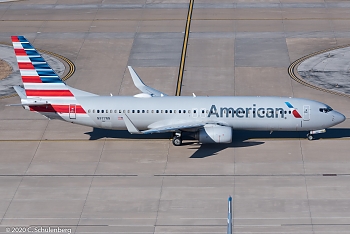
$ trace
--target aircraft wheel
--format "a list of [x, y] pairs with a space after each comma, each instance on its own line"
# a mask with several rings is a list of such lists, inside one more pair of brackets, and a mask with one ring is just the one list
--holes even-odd
[[308, 133], [307, 138], [310, 142], [311, 141], [314, 139], [313, 135], [309, 134]]
[[182, 139], [179, 137], [175, 136], [172, 141], [173, 145], [176, 146], [181, 146], [182, 144]]

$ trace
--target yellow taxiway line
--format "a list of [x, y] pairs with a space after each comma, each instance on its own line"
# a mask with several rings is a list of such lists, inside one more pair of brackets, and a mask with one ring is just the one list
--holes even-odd
[[176, 96], [180, 96], [181, 94], [181, 88], [183, 79], [183, 75], [185, 63], [186, 54], [187, 50], [188, 39], [190, 30], [190, 26], [193, 9], [194, 0], [190, 0], [187, 18], [186, 23], [185, 33], [184, 38], [182, 52], [181, 56], [181, 60], [179, 69], [177, 85], [176, 92]]

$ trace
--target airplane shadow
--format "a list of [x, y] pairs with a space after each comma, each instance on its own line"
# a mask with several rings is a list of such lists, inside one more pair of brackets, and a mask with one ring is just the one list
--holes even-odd
[[[290, 132], [284, 131], [278, 132], [274, 132], [271, 134], [267, 131], [247, 131], [235, 130], [233, 133], [233, 142], [229, 144], [208, 144], [200, 145], [190, 137], [189, 133], [183, 133], [183, 139], [185, 140], [183, 144], [185, 146], [192, 146], [188, 149], [196, 149], [193, 155], [190, 156], [190, 158], [204, 158], [217, 155], [222, 150], [229, 148], [254, 147], [265, 143], [263, 139], [281, 138], [282, 139], [291, 139], [306, 138], [307, 132]], [[159, 134], [143, 135], [131, 135], [128, 131], [112, 130], [101, 129], [97, 128], [93, 128], [91, 132], [84, 133], [91, 136], [89, 140], [97, 140], [102, 138], [123, 139], [170, 139], [173, 135], [170, 133]], [[332, 129], [327, 129], [326, 133], [320, 134], [315, 135], [315, 139], [334, 139], [350, 137], [350, 129], [346, 128], [330, 128]], [[254, 141], [255, 138], [261, 141]], [[253, 141], [246, 141], [248, 140], [253, 140]]]
[[90, 136], [89, 140], [97, 140], [102, 138], [119, 139], [169, 139], [173, 136], [172, 135], [171, 133], [153, 134], [144, 135], [140, 134], [131, 134], [126, 130], [112, 130], [96, 128], [92, 128], [94, 129], [90, 132], [83, 133]]
[[[270, 135], [270, 132], [266, 131], [245, 131], [237, 130], [233, 132], [233, 138], [239, 140], [259, 139], [284, 138], [291, 139], [302, 138], [306, 138], [306, 136], [308, 132], [306, 131], [294, 132], [284, 131], [280, 131], [272, 132]], [[350, 129], [348, 128], [330, 128], [332, 129], [327, 129], [325, 133], [319, 134], [314, 135], [315, 139], [315, 140], [320, 139], [333, 139], [350, 137]]]
[[194, 152], [195, 153], [189, 157], [191, 158], [204, 158], [217, 155], [219, 152], [225, 149], [229, 148], [233, 148], [250, 147], [260, 145], [265, 143], [263, 142], [249, 142], [235, 141], [235, 139], [232, 143], [226, 144], [202, 144], [204, 145], [197, 144], [197, 147], [189, 148], [190, 149], [198, 149]]
[[[93, 128], [94, 129], [90, 132], [83, 133], [91, 136], [90, 137], [89, 140], [97, 140], [102, 138], [123, 139], [170, 139], [173, 135], [170, 133], [155, 134], [143, 135], [131, 134], [127, 131], [115, 130], [109, 130], [105, 129]], [[243, 141], [251, 139], [256, 139], [287, 138], [291, 139], [295, 138], [306, 138], [307, 131], [296, 132], [280, 131], [273, 132], [271, 135], [269, 131], [253, 131], [233, 130], [233, 141]], [[332, 129], [327, 129], [326, 133], [320, 134], [315, 135], [316, 138], [327, 139], [332, 139], [350, 137], [350, 128], [330, 128]], [[189, 133], [183, 133], [183, 138], [189, 140], [194, 139], [189, 136]]]

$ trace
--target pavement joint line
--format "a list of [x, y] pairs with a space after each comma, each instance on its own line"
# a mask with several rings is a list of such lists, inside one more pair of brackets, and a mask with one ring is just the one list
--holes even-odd
[[[320, 173], [316, 174], [265, 174], [267, 175], [261, 174], [236, 174], [238, 175], [230, 174], [211, 174], [213, 175], [207, 174], [172, 174], [166, 175], [168, 174], [154, 174], [153, 177], [299, 177], [303, 176], [308, 177], [325, 177], [329, 176], [332, 177], [350, 176], [350, 174], [323, 174]], [[0, 173], [0, 177], [142, 177], [142, 175], [132, 174], [51, 174], [53, 175], [47, 174], [38, 175], [34, 174], [9, 174], [1, 175]]]
[[[87, 139], [42, 139], [44, 140], [36, 139], [12, 139], [0, 140], [0, 142], [35, 142], [39, 141], [44, 142], [83, 142], [98, 141], [102, 141], [104, 140], [112, 142], [115, 141], [137, 141], [141, 140], [146, 141], [168, 141], [172, 140], [171, 138], [157, 139], [128, 139], [118, 138], [114, 139], [106, 138], [107, 139], [103, 138], [99, 139], [95, 139], [93, 140]], [[256, 140], [275, 141], [287, 141], [296, 140], [299, 138], [250, 138], [250, 140]], [[345, 137], [341, 138], [318, 138], [321, 140], [336, 140], [349, 141], [350, 137]], [[235, 142], [241, 142], [239, 138], [237, 138]], [[309, 141], [307, 139], [301, 138], [301, 140], [305, 141]], [[195, 143], [194, 143], [193, 145], [199, 145]], [[188, 140], [191, 141], [193, 140]]]
[[[16, 139], [4, 140], [0, 140], [0, 142], [43, 142], [41, 143], [48, 142], [81, 142], [100, 141], [137, 141], [141, 139], [117, 139], [101, 138], [99, 139], [94, 140], [86, 139], [50, 139], [52, 140], [44, 139], [43, 140], [37, 139]], [[172, 139], [143, 139], [141, 140], [148, 141], [168, 141]]]
[[[67, 63], [69, 67], [69, 71], [68, 72], [65, 76], [61, 78], [64, 82], [65, 81], [71, 77], [74, 73], [76, 69], [74, 64], [72, 61], [65, 57], [56, 53], [41, 49], [37, 49], [38, 52], [53, 56], [54, 57], [58, 58], [62, 60]], [[3, 96], [0, 97], [0, 101], [2, 99], [11, 98], [9, 97], [14, 97], [18, 96], [17, 93], [12, 94]], [[0, 42], [0, 44], [5, 45], [11, 46], [12, 48], [12, 45], [8, 43]]]
[[345, 97], [350, 98], [350, 95], [348, 94], [337, 91], [326, 89], [310, 83], [304, 80], [299, 74], [297, 70], [298, 66], [303, 62], [308, 59], [314, 56], [334, 50], [343, 48], [350, 47], [350, 44], [346, 44], [348, 45], [344, 45], [318, 51], [310, 54], [298, 59], [292, 63], [291, 64], [288, 68], [288, 73], [291, 78], [297, 82], [303, 85], [313, 89], [332, 94]]
[[304, 177], [323, 176], [321, 177], [330, 176], [350, 176], [350, 174], [324, 174], [318, 173], [316, 174], [235, 174], [221, 174], [223, 175], [217, 174], [155, 174], [154, 176], [158, 177], [162, 176], [167, 177], [301, 177], [306, 176]]
[[[198, 18], [190, 19], [194, 21], [199, 20], [205, 21], [218, 20], [238, 20], [236, 21], [243, 20], [249, 20], [247, 21], [254, 20], [260, 20], [258, 21], [265, 20], [269, 21], [278, 20], [295, 20], [299, 21], [304, 20], [350, 20], [350, 18], [318, 18], [314, 17], [316, 18]], [[80, 22], [93, 21], [91, 22], [98, 21], [172, 21], [176, 20], [181, 21], [184, 19], [178, 18], [172, 18], [162, 19], [158, 18], [150, 19], [120, 19], [117, 18], [113, 19], [86, 19], [56, 20], [26, 20], [26, 22], [38, 22], [42, 21], [49, 22]], [[0, 22], [23, 22], [23, 20], [0, 20]]]
[[176, 91], [176, 96], [180, 96], [181, 95], [181, 91], [183, 79], [183, 75], [185, 64], [185, 62], [187, 50], [188, 41], [190, 30], [191, 21], [193, 9], [194, 0], [190, 0], [189, 5], [186, 23], [184, 38], [181, 56], [181, 59], [179, 69], [177, 84]]
[[90, 174], [86, 174], [82, 175], [76, 174], [55, 174], [50, 175], [48, 174], [39, 175], [21, 174], [22, 175], [16, 174], [12, 174], [14, 175], [8, 174], [10, 175], [0, 175], [0, 177], [136, 177], [140, 175], [132, 174], [127, 174], [123, 175], [123, 174], [118, 175], [118, 174], [113, 175], [109, 174], [105, 175], [95, 174], [97, 175]]

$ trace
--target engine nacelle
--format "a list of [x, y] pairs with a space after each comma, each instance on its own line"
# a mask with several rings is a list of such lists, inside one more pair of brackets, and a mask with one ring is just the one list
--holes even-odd
[[231, 127], [215, 125], [213, 124], [209, 124], [204, 126], [204, 128], [199, 129], [199, 130], [196, 134], [196, 139], [198, 139], [199, 143], [205, 144], [210, 143], [231, 143], [232, 141], [232, 129]]

